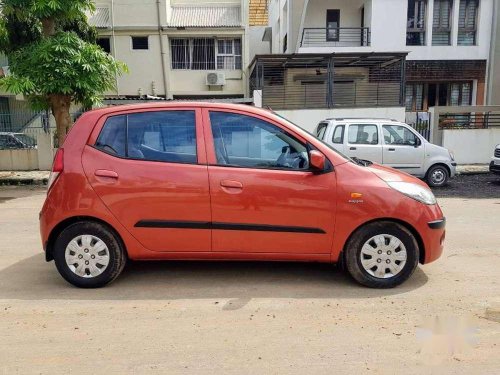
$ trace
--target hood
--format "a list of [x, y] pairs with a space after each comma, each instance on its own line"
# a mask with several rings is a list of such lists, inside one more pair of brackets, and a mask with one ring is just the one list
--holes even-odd
[[393, 168], [374, 163], [366, 168], [382, 180], [386, 182], [405, 182], [414, 183], [420, 185], [424, 187], [429, 188], [427, 184], [421, 180], [405, 172], [400, 171]]

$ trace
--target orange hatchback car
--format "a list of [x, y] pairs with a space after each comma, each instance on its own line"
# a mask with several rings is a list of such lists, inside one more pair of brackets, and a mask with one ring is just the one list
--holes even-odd
[[387, 288], [399, 285], [410, 277], [419, 262], [425, 264], [433, 261], [441, 255], [445, 236], [445, 219], [431, 191], [425, 183], [407, 174], [363, 160], [353, 159], [343, 155], [297, 126], [269, 111], [241, 105], [187, 102], [114, 107], [93, 110], [81, 116], [56, 154], [46, 200], [40, 214], [41, 235], [47, 261], [54, 260], [60, 274], [70, 283], [85, 288], [100, 287], [112, 281], [122, 272], [127, 260], [234, 260], [341, 262], [354, 279], [368, 287]]

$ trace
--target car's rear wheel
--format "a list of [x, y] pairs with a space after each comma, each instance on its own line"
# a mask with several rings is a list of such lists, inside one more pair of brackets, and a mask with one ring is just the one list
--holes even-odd
[[409, 278], [417, 267], [419, 256], [419, 248], [416, 239], [408, 229], [397, 223], [386, 221], [367, 224], [356, 231], [348, 242], [345, 249], [345, 261], [347, 270], [356, 281], [365, 286], [373, 288], [391, 288], [401, 284]]
[[114, 232], [104, 225], [93, 222], [77, 222], [67, 227], [60, 233], [55, 242], [54, 251], [54, 259], [57, 268], [62, 277], [70, 283], [78, 287], [87, 288], [96, 288], [101, 287], [113, 281], [122, 271], [126, 262], [126, 256], [121, 242]]
[[434, 187], [440, 187], [444, 186], [448, 183], [449, 175], [448, 169], [445, 166], [441, 165], [435, 165], [430, 168], [427, 173], [427, 178], [426, 178], [429, 185], [429, 186]]

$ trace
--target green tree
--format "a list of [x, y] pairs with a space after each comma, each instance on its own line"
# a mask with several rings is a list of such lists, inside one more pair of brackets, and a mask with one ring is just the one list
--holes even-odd
[[0, 50], [8, 56], [10, 74], [0, 80], [0, 85], [10, 92], [25, 95], [36, 109], [50, 109], [56, 120], [58, 139], [61, 146], [72, 123], [70, 112], [71, 103], [81, 104], [85, 108], [89, 108], [99, 103], [101, 93], [115, 88], [116, 77], [127, 70], [126, 66], [112, 57], [95, 44], [96, 30], [88, 25], [86, 13], [96, 10], [93, 0], [0, 0], [2, 11], [0, 17]]

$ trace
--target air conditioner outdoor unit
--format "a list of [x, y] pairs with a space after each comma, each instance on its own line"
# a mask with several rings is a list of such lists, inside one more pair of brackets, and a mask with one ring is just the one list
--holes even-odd
[[220, 86], [225, 85], [225, 77], [224, 73], [216, 72], [208, 72], [206, 76], [206, 85], [211, 86]]

